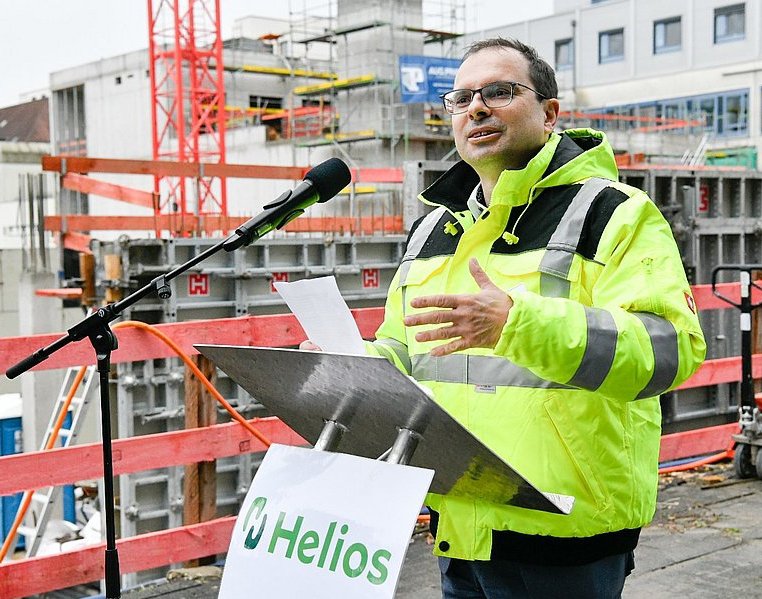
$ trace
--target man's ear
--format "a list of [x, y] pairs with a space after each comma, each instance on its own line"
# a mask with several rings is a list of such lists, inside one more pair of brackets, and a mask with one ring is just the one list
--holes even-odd
[[548, 133], [552, 132], [557, 122], [560, 108], [559, 100], [552, 98], [543, 101], [543, 105], [545, 117], [544, 126], [545, 124], [545, 132]]

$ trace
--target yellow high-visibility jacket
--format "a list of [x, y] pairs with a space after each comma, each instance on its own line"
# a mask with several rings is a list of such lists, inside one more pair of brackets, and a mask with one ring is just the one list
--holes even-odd
[[[585, 128], [554, 135], [523, 170], [504, 170], [493, 192], [489, 207], [480, 214], [474, 200], [479, 178], [471, 167], [460, 161], [419, 196], [422, 201], [437, 207], [415, 225], [409, 237], [406, 253], [390, 287], [383, 322], [368, 352], [386, 357], [433, 391], [436, 401], [469, 431], [541, 491], [575, 496], [576, 502], [571, 515], [559, 515], [445, 495], [429, 494], [426, 503], [439, 513], [435, 554], [470, 560], [491, 559], [493, 531], [578, 538], [643, 527], [652, 518], [655, 508], [661, 419], [658, 395], [684, 382], [704, 360], [705, 344], [681, 259], [667, 221], [643, 191], [620, 183], [611, 147], [602, 133]], [[494, 349], [472, 349], [436, 359], [427, 353], [440, 342], [419, 343], [402, 318], [416, 311], [409, 304], [416, 296], [479, 292], [467, 264], [475, 256], [492, 281], [514, 300], [499, 342]]]

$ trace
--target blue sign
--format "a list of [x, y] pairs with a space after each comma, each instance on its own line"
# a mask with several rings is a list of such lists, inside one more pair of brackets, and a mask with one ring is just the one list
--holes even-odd
[[421, 103], [425, 102], [440, 103], [440, 95], [452, 89], [456, 73], [461, 61], [457, 59], [438, 58], [425, 56], [404, 55], [399, 57], [399, 63], [401, 87], [401, 99], [403, 103]]

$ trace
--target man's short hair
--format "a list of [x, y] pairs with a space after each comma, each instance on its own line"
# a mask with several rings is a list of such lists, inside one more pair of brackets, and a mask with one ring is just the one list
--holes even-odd
[[521, 53], [529, 61], [529, 74], [533, 88], [547, 98], [558, 98], [558, 87], [553, 68], [544, 60], [540, 56], [534, 48], [515, 39], [509, 38], [496, 37], [482, 40], [475, 42], [468, 47], [463, 56], [463, 60], [483, 50], [493, 48], [512, 49]]

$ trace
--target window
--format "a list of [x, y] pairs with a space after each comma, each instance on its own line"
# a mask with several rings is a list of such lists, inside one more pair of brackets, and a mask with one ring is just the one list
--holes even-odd
[[714, 97], [708, 97], [700, 100], [698, 104], [699, 108], [699, 118], [704, 120], [704, 131], [713, 132], [715, 127], [715, 116], [716, 110]]
[[271, 109], [277, 110], [282, 108], [282, 98], [278, 97], [267, 97], [265, 96], [249, 95], [249, 107], [252, 108], [261, 109], [264, 111]]
[[[249, 108], [253, 109], [254, 121], [255, 124], [263, 124], [262, 117], [271, 114], [276, 113], [282, 109], [283, 105], [282, 97], [272, 97], [253, 95], [249, 95]], [[266, 124], [266, 133], [268, 141], [280, 139], [283, 133], [283, 119], [278, 118], [264, 121]]]
[[662, 118], [667, 122], [664, 124], [672, 125], [676, 121], [684, 119], [684, 109], [681, 102], [674, 103], [672, 102], [667, 102], [662, 107]]
[[747, 129], [747, 117], [748, 109], [747, 105], [748, 93], [735, 93], [719, 97], [720, 103], [719, 103], [717, 131], [718, 135], [736, 135], [745, 133]]
[[605, 31], [599, 33], [599, 64], [624, 60], [624, 29], [620, 29]]
[[555, 64], [556, 70], [560, 70], [573, 68], [574, 62], [573, 41], [570, 37], [566, 39], [558, 40], [555, 43]]
[[[660, 134], [706, 133], [718, 137], [739, 137], [748, 135], [749, 119], [749, 89], [743, 89], [714, 94], [661, 100], [652, 102], [586, 110], [590, 117], [592, 127], [606, 130], [634, 128], [652, 132], [658, 130]], [[618, 118], [600, 118], [615, 114]]]
[[736, 4], [715, 9], [714, 16], [714, 43], [720, 43], [744, 39], [745, 37], [745, 4]]
[[666, 19], [654, 22], [653, 54], [676, 51], [681, 48], [681, 17], [673, 17], [675, 18]]

